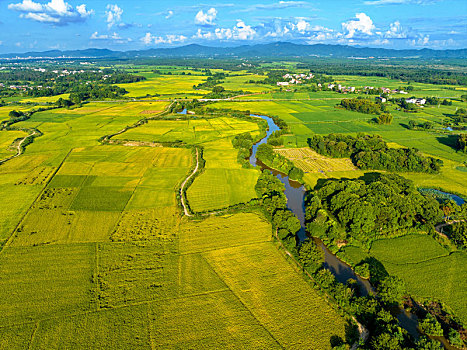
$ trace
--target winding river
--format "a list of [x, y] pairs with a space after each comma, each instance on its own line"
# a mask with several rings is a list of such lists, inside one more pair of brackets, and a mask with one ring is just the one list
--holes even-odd
[[[268, 167], [256, 158], [256, 154], [258, 146], [265, 143], [273, 132], [281, 129], [274, 123], [272, 118], [260, 115], [252, 115], [250, 116], [261, 118], [268, 123], [267, 135], [252, 147], [252, 153], [249, 159], [251, 165], [270, 170], [285, 186], [285, 193], [287, 200], [287, 206], [297, 217], [300, 220], [301, 228], [298, 234], [300, 241], [304, 240], [308, 237], [305, 228], [305, 210], [304, 199], [306, 191], [304, 186], [298, 182], [290, 180], [288, 176], [274, 169]], [[360, 288], [361, 294], [366, 295], [375, 290], [368, 280], [362, 278], [354, 273], [350, 266], [335, 256], [324, 244], [319, 238], [312, 238], [323, 251], [325, 260], [324, 265], [335, 277], [338, 282], [345, 283], [350, 279], [356, 280]], [[395, 310], [400, 325], [408, 331], [408, 333], [418, 339], [419, 333], [417, 329], [418, 321], [416, 316], [407, 312], [400, 307]], [[447, 342], [443, 341], [443, 345], [448, 349], [454, 349]]]
[[[297, 217], [301, 224], [301, 228], [298, 234], [300, 241], [306, 240], [307, 236], [305, 228], [305, 210], [304, 199], [306, 191], [304, 186], [296, 181], [290, 180], [288, 176], [274, 169], [269, 168], [256, 158], [256, 154], [258, 146], [265, 143], [273, 132], [281, 129], [274, 123], [272, 118], [260, 115], [251, 115], [266, 120], [268, 124], [268, 128], [266, 136], [258, 142], [252, 148], [252, 153], [249, 159], [251, 166], [258, 166], [262, 169], [269, 169], [285, 186], [285, 195], [287, 199], [287, 206]], [[369, 281], [362, 278], [355, 274], [351, 267], [339, 259], [333, 254], [327, 248], [321, 240], [317, 238], [312, 238], [324, 252], [325, 263], [325, 267], [332, 272], [338, 282], [345, 283], [350, 279], [356, 280], [363, 295], [368, 295], [373, 289]]]

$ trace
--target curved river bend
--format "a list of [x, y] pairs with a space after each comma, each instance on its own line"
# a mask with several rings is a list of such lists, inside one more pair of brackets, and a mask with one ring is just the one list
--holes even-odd
[[[266, 136], [258, 142], [252, 148], [252, 153], [249, 159], [251, 166], [258, 166], [262, 169], [269, 169], [285, 186], [285, 195], [287, 199], [287, 206], [297, 217], [300, 220], [301, 228], [298, 234], [300, 241], [306, 240], [307, 236], [305, 229], [305, 211], [304, 198], [306, 191], [303, 185], [296, 181], [290, 180], [288, 176], [276, 170], [269, 168], [256, 158], [257, 149], [259, 145], [266, 143], [272, 133], [281, 129], [274, 123], [272, 118], [260, 115], [250, 115], [266, 120], [268, 124], [268, 128]], [[350, 279], [356, 280], [363, 295], [367, 295], [373, 289], [368, 280], [363, 279], [354, 273], [350, 266], [339, 259], [329, 251], [321, 240], [313, 238], [319, 247], [324, 251], [325, 263], [325, 267], [332, 272], [338, 282], [345, 283]]]
[[[274, 123], [272, 118], [260, 115], [250, 115], [266, 120], [268, 124], [267, 135], [252, 147], [252, 153], [249, 159], [251, 165], [260, 167], [261, 170], [268, 169], [285, 185], [285, 195], [287, 199], [287, 206], [297, 217], [300, 220], [301, 228], [298, 234], [300, 241], [304, 240], [308, 237], [305, 228], [305, 210], [304, 199], [306, 191], [303, 185], [298, 182], [289, 179], [287, 175], [268, 167], [256, 158], [257, 149], [260, 144], [266, 143], [271, 134], [281, 129]], [[335, 277], [338, 282], [345, 283], [350, 279], [356, 280], [360, 288], [361, 294], [365, 296], [374, 291], [374, 289], [368, 280], [362, 278], [354, 273], [351, 267], [332, 254], [320, 239], [316, 238], [312, 238], [323, 251], [325, 260], [324, 265]], [[396, 311], [400, 326], [407, 330], [409, 334], [417, 338], [419, 337], [418, 327], [418, 320], [416, 316], [407, 312], [402, 308], [398, 308]], [[446, 342], [444, 338], [440, 340], [446, 349], [455, 349]]]

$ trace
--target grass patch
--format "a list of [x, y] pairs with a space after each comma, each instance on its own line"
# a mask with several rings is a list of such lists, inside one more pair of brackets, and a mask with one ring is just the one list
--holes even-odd
[[121, 211], [124, 209], [132, 194], [132, 191], [121, 190], [120, 188], [106, 187], [82, 187], [70, 207], [70, 210], [79, 210], [102, 211]]

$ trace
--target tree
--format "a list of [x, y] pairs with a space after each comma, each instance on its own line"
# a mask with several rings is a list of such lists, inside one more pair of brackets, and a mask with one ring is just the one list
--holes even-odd
[[443, 336], [443, 330], [440, 323], [438, 322], [436, 318], [429, 313], [427, 315], [419, 325], [420, 330], [427, 335], [432, 336]]
[[11, 119], [15, 119], [23, 115], [23, 113], [21, 112], [15, 111], [17, 110], [13, 110], [9, 112], [9, 116]]
[[404, 295], [406, 294], [406, 290], [405, 286], [403, 282], [399, 277], [390, 276], [383, 279], [379, 284], [377, 288], [378, 294], [381, 298], [384, 303], [391, 304], [400, 304]]
[[324, 261], [324, 252], [315, 244], [313, 240], [307, 239], [301, 244], [298, 252], [299, 256], [299, 260], [304, 267], [309, 270], [313, 273], [317, 271], [322, 265]]
[[442, 350], [445, 348], [444, 347], [439, 341], [430, 339], [427, 337], [423, 336], [422, 335], [416, 343], [416, 350]]
[[449, 331], [448, 335], [448, 339], [451, 344], [458, 347], [463, 347], [464, 345], [464, 344], [463, 340], [462, 340], [459, 332], [452, 328]]
[[224, 87], [220, 86], [214, 86], [212, 90], [212, 92], [217, 94], [220, 93], [224, 92], [225, 91]]
[[377, 123], [380, 124], [389, 125], [392, 123], [393, 117], [390, 113], [383, 113], [377, 117]]

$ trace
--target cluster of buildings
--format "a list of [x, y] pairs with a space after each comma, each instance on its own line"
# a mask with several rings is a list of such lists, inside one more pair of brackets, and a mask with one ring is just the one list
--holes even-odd
[[332, 89], [336, 88], [336, 90], [337, 90], [344, 93], [352, 93], [356, 91], [356, 88], [352, 86], [349, 87], [343, 86], [340, 84], [334, 85], [336, 84], [328, 84], [328, 89]]
[[291, 84], [302, 84], [304, 79], [305, 80], [309, 80], [313, 78], [315, 76], [311, 73], [307, 74], [299, 73], [301, 74], [290, 74], [288, 73], [283, 76], [284, 79], [286, 79], [285, 81], [277, 82], [277, 86], [287, 86]]
[[408, 103], [420, 105], [424, 105], [426, 103], [426, 99], [420, 98], [409, 98], [411, 99], [406, 99], [407, 104]]
[[392, 90], [388, 88], [383, 87], [379, 88], [371, 86], [364, 86], [363, 89], [364, 91], [369, 90], [377, 90], [379, 89], [383, 92], [381, 93], [391, 94], [389, 93], [397, 94], [395, 93], [404, 94], [408, 94], [408, 92], [402, 90], [396, 89]]

